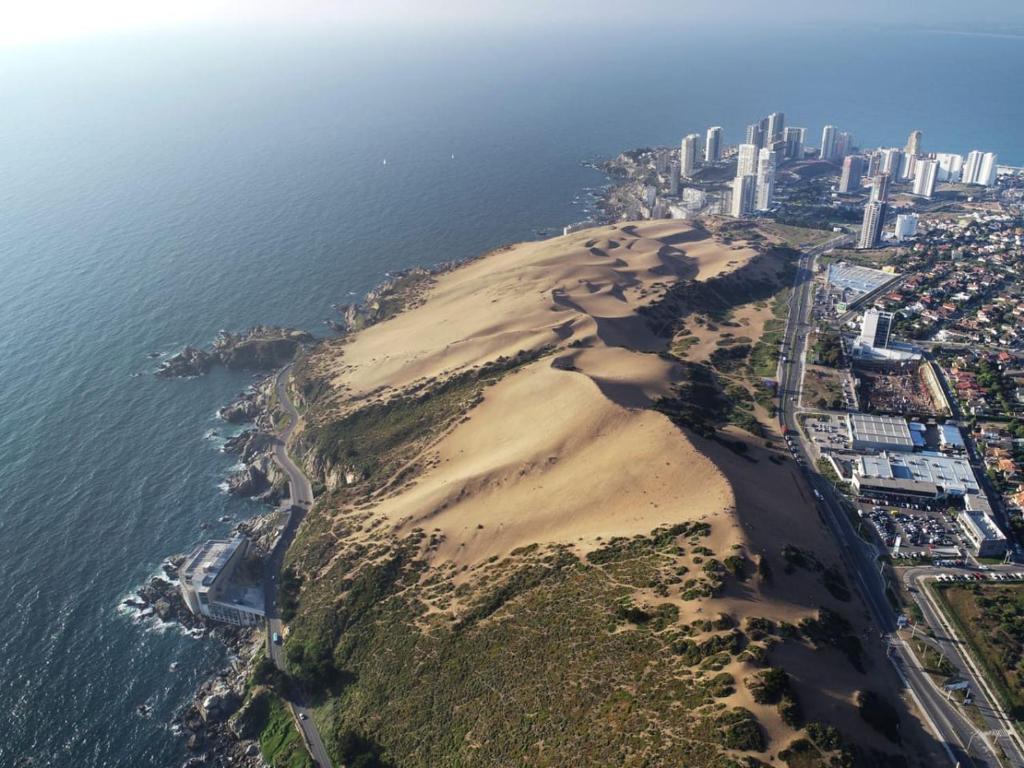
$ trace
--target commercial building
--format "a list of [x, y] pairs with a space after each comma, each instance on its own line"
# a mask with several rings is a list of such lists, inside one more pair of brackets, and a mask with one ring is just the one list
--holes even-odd
[[961, 430], [956, 426], [952, 424], [942, 424], [938, 426], [939, 432], [940, 447], [943, 451], [954, 452], [961, 452], [967, 449], [965, 443]]
[[837, 130], [835, 126], [831, 125], [827, 125], [823, 127], [819, 157], [823, 160], [830, 160], [834, 159], [836, 152], [836, 142]]
[[857, 495], [880, 496], [922, 501], [938, 500], [954, 497], [977, 497], [982, 491], [967, 459], [934, 453], [883, 452], [876, 455], [857, 455], [852, 462], [852, 485]]
[[699, 134], [694, 133], [686, 136], [682, 139], [680, 154], [680, 167], [681, 175], [687, 178], [692, 178], [698, 166], [699, 160], [699, 150], [700, 138]]
[[938, 172], [938, 164], [937, 160], [918, 160], [915, 169], [913, 193], [918, 196], [930, 199], [933, 196]]
[[862, 249], [868, 249], [876, 247], [879, 242], [887, 210], [887, 203], [878, 201], [869, 201], [866, 206], [857, 248]]
[[784, 129], [785, 155], [785, 159], [802, 160], [804, 156], [805, 129], [798, 127], [787, 127]]
[[908, 452], [913, 450], [915, 446], [911, 431], [905, 419], [896, 417], [874, 415], [859, 413], [849, 413], [847, 417], [847, 429], [851, 447], [856, 451], [887, 451]]
[[756, 198], [756, 209], [760, 211], [766, 211], [770, 209], [774, 187], [776, 163], [776, 152], [768, 148], [763, 148], [759, 151], [755, 198]]
[[732, 184], [732, 196], [730, 212], [733, 217], [741, 218], [749, 214], [754, 207], [756, 188], [756, 177], [752, 174], [745, 174], [735, 178]]
[[896, 241], [901, 242], [908, 238], [917, 235], [918, 217], [916, 213], [908, 213], [906, 214], [897, 214], [894, 234]]
[[843, 163], [839, 187], [840, 194], [852, 194], [856, 193], [860, 190], [864, 162], [862, 157], [857, 155], [850, 155], [844, 158]]
[[241, 626], [260, 624], [264, 617], [264, 598], [262, 590], [255, 586], [245, 586], [232, 579], [247, 552], [248, 542], [243, 536], [230, 539], [209, 540], [194, 549], [179, 568], [180, 591], [185, 602], [193, 614], [205, 616], [214, 620]]
[[874, 309], [868, 309], [863, 316], [861, 331], [858, 337], [858, 343], [864, 345], [877, 348], [884, 348], [888, 347], [895, 314]]
[[718, 162], [721, 158], [722, 150], [722, 144], [723, 128], [719, 126], [714, 126], [707, 129], [706, 135], [704, 157], [706, 163], [710, 164]]
[[750, 143], [739, 144], [737, 155], [737, 177], [756, 174], [759, 149], [757, 145]]
[[1001, 557], [1006, 553], [1007, 547], [1006, 537], [989, 515], [982, 511], [971, 509], [971, 503], [977, 497], [968, 497], [968, 508], [957, 514], [957, 520], [970, 545], [973, 554], [978, 557]]

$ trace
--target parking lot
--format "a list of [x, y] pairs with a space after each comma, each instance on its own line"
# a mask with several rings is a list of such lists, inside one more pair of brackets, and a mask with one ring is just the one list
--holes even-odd
[[944, 582], [996, 581], [997, 582], [1017, 582], [1024, 581], [1024, 572], [996, 572], [990, 571], [986, 573], [974, 572], [959, 574], [945, 574], [937, 576], [937, 581]]
[[827, 415], [816, 415], [807, 417], [804, 423], [805, 431], [812, 443], [818, 455], [825, 453], [842, 451], [849, 448], [849, 443], [846, 425], [842, 417]]
[[875, 502], [867, 501], [857, 503], [858, 515], [873, 526], [880, 541], [895, 559], [920, 558], [937, 560], [962, 558], [969, 549], [956, 523], [945, 510], [930, 509], [925, 505], [916, 505], [916, 507], [880, 506]]

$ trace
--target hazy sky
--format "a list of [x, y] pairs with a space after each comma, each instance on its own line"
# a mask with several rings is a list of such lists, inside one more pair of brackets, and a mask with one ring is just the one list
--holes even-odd
[[688, 25], [812, 24], [830, 22], [890, 25], [897, 22], [942, 28], [970, 24], [972, 31], [1008, 32], [1007, 25], [1024, 25], [1024, 2], [1017, 0], [927, 0], [921, 3], [894, 3], [890, 0], [861, 0], [855, 3], [838, 3], [827, 0], [681, 0], [563, 0], [552, 2], [523, 0], [253, 0], [0, 0], [0, 45], [16, 45], [105, 34], [192, 27], [249, 24], [280, 26], [292, 22], [352, 26], [403, 26], [422, 25], [506, 27], [510, 26], [582, 23], [593, 25], [625, 24], [634, 28], [650, 21]]

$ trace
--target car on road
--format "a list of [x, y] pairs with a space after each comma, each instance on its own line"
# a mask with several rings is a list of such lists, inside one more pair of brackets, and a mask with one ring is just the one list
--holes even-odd
[[300, 720], [304, 721], [308, 719], [308, 717], [306, 713], [300, 713], [299, 716]]
[[279, 634], [280, 633], [274, 632], [272, 635], [272, 642], [276, 645], [280, 645], [281, 643], [281, 638]]

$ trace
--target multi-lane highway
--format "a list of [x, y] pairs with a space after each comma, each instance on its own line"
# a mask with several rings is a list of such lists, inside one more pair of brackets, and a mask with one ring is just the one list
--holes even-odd
[[[957, 705], [946, 700], [944, 694], [921, 668], [909, 647], [896, 636], [897, 616], [886, 595], [887, 587], [884, 564], [879, 562], [875, 548], [858, 535], [833, 486], [815, 470], [812, 451], [803, 438], [798, 419], [812, 301], [814, 260], [819, 254], [836, 245], [838, 241], [830, 241], [807, 251], [800, 257], [784, 339], [784, 355], [779, 368], [779, 418], [781, 427], [790, 438], [795, 453], [801, 459], [804, 477], [814, 493], [819, 514], [836, 539], [841, 556], [869, 611], [880, 637], [887, 639], [889, 658], [927, 721], [944, 748], [951, 764], [997, 767], [1001, 764], [989, 737], [966, 718]], [[999, 745], [1007, 753], [1005, 764], [1024, 768], [1024, 758], [1016, 744], [1005, 738]]]
[[[288, 454], [288, 442], [299, 420], [299, 414], [291, 400], [287, 388], [290, 365], [277, 374], [275, 385], [278, 401], [288, 415], [288, 423], [279, 436], [273, 452], [274, 460], [289, 477], [288, 517], [281, 535], [265, 566], [264, 585], [266, 604], [268, 654], [278, 668], [284, 671], [286, 666], [281, 642], [274, 643], [273, 637], [283, 638], [283, 627], [277, 607], [277, 593], [278, 581], [284, 556], [303, 518], [314, 499], [312, 487], [309, 480]], [[293, 685], [288, 704], [301, 731], [312, 758], [319, 768], [331, 768], [332, 764], [309, 708], [305, 705], [302, 693]]]

